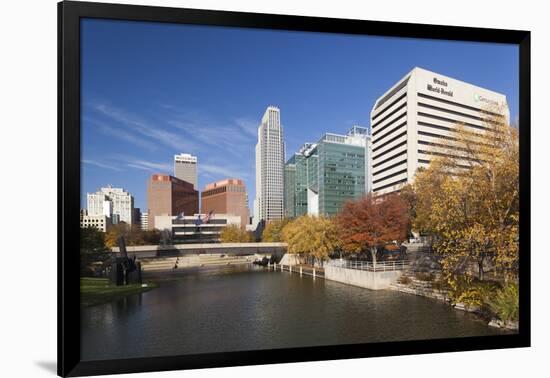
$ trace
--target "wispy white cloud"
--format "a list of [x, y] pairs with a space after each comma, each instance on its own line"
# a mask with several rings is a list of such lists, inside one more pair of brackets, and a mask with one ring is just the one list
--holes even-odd
[[157, 142], [161, 143], [172, 148], [176, 151], [195, 151], [199, 148], [188, 139], [183, 137], [179, 134], [163, 129], [158, 125], [152, 125], [147, 121], [133, 114], [130, 114], [121, 109], [105, 104], [97, 104], [93, 107], [96, 111], [114, 121], [119, 122], [127, 126], [131, 130], [141, 135], [152, 139]]
[[102, 168], [107, 169], [118, 171], [121, 171], [121, 169], [113, 165], [103, 162], [95, 160], [85, 159], [84, 160], [83, 158], [82, 163], [86, 164], [91, 165]]
[[235, 120], [235, 124], [240, 127], [243, 131], [252, 137], [256, 138], [258, 134], [258, 129], [259, 125], [258, 122], [252, 119], [248, 118], [238, 118]]
[[247, 149], [253, 149], [255, 141], [235, 127], [224, 126], [220, 126], [213, 124], [202, 124], [171, 120], [168, 123], [182, 132], [187, 137], [194, 140], [195, 143], [200, 145], [214, 147], [228, 153], [239, 156]]
[[136, 135], [126, 131], [122, 128], [109, 125], [94, 119], [88, 117], [84, 117], [83, 120], [84, 122], [88, 122], [97, 126], [98, 130], [105, 135], [114, 137], [134, 145], [134, 146], [146, 149], [150, 151], [155, 151], [159, 146], [151, 142]]
[[170, 163], [162, 163], [147, 161], [145, 160], [133, 159], [126, 162], [126, 166], [134, 168], [144, 170], [152, 172], [165, 173], [170, 173], [173, 168]]
[[[196, 154], [199, 158], [199, 175], [209, 179], [217, 179], [227, 177], [234, 177], [248, 180], [253, 178], [253, 161], [257, 132], [257, 122], [249, 117], [230, 119], [226, 121], [215, 119], [197, 110], [165, 104], [159, 104], [156, 111], [150, 111], [147, 115], [130, 113], [121, 108], [105, 103], [88, 104], [98, 117], [90, 117], [86, 120], [97, 125], [100, 132], [121, 139], [150, 151], [168, 150], [169, 154], [183, 152]], [[173, 171], [172, 161], [159, 161], [154, 157], [150, 159], [151, 155], [143, 156], [126, 154], [124, 148], [121, 153], [110, 156], [123, 167], [132, 168], [154, 173], [169, 173]], [[231, 154], [232, 158], [227, 160], [227, 154]]]
[[214, 119], [207, 114], [201, 112], [195, 109], [188, 109], [184, 107], [180, 107], [162, 103], [161, 107], [166, 110], [163, 115], [164, 122], [180, 131], [188, 138], [192, 140], [197, 144], [203, 146], [212, 146], [234, 155], [240, 155], [246, 150], [254, 147], [255, 141], [257, 134], [257, 126], [255, 121], [248, 117], [243, 117], [224, 120]]

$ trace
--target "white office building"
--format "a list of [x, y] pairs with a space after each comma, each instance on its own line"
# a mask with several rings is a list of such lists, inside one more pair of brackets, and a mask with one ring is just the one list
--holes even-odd
[[148, 213], [146, 212], [142, 213], [141, 214], [140, 222], [141, 224], [141, 229], [145, 231], [149, 230]]
[[284, 188], [284, 167], [285, 149], [283, 131], [280, 121], [280, 109], [274, 106], [269, 106], [265, 111], [258, 129], [258, 141], [256, 145], [256, 196], [254, 202], [254, 221], [253, 223], [256, 227], [261, 220], [269, 221], [283, 218], [284, 214], [283, 194]]
[[92, 216], [101, 215], [111, 218], [113, 224], [119, 223], [117, 221], [122, 221], [128, 224], [132, 224], [134, 212], [134, 200], [133, 196], [122, 188], [114, 188], [110, 186], [102, 188], [98, 191], [94, 193], [87, 193], [87, 207], [88, 215]]
[[198, 157], [183, 153], [178, 155], [174, 155], [174, 176], [179, 179], [183, 180], [192, 184], [194, 189], [198, 191], [198, 183], [197, 158]]
[[88, 214], [93, 215], [102, 215], [110, 217], [112, 212], [112, 204], [110, 200], [106, 194], [101, 192], [94, 193], [87, 193], [87, 210]]
[[440, 146], [442, 151], [452, 141], [457, 125], [461, 123], [472, 132], [481, 132], [485, 127], [483, 119], [490, 106], [504, 107], [505, 116], [509, 121], [509, 112], [505, 95], [498, 93], [416, 67], [400, 80], [377, 100], [371, 112], [372, 150], [372, 185], [374, 194], [384, 194], [399, 190], [402, 186], [413, 182], [415, 173], [419, 167], [427, 167], [434, 156], [443, 154], [437, 150]]
[[111, 218], [104, 215], [90, 215], [80, 213], [80, 228], [89, 228], [93, 227], [102, 232], [108, 232], [112, 224], [111, 222]]

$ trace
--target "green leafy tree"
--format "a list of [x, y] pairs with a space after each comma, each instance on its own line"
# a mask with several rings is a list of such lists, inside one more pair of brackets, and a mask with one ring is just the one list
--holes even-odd
[[81, 276], [90, 275], [98, 268], [101, 269], [105, 268], [110, 258], [110, 253], [109, 249], [105, 244], [105, 234], [94, 227], [80, 228], [80, 272]]

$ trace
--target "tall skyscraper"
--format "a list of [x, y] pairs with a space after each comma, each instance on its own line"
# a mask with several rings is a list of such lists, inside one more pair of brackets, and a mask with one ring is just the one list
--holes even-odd
[[153, 174], [148, 182], [147, 194], [148, 198], [148, 214], [147, 218], [149, 230], [155, 229], [155, 216], [167, 216], [178, 215], [183, 212], [187, 215], [192, 215], [198, 213], [199, 209], [199, 204], [198, 191], [194, 190], [193, 185], [190, 183], [169, 175]]
[[284, 192], [284, 167], [285, 149], [283, 131], [280, 122], [280, 109], [274, 106], [269, 106], [265, 111], [258, 129], [258, 141], [256, 145], [256, 197], [254, 201], [254, 225], [256, 225], [262, 220], [268, 221], [280, 219], [284, 218], [284, 206], [283, 202]]
[[122, 188], [114, 188], [110, 186], [106, 187], [103, 187], [98, 191], [94, 193], [87, 193], [87, 205], [88, 215], [92, 216], [103, 215], [112, 218], [114, 224], [122, 221], [128, 224], [134, 223], [134, 200], [133, 196]]
[[231, 178], [207, 184], [201, 194], [201, 205], [202, 213], [207, 214], [212, 211], [216, 214], [226, 214], [240, 217], [241, 221], [241, 226], [244, 230], [249, 221], [249, 215], [246, 188], [244, 181], [239, 179]]
[[434, 156], [447, 153], [449, 142], [453, 140], [457, 125], [462, 123], [469, 132], [479, 132], [485, 129], [484, 118], [490, 106], [505, 107], [503, 116], [509, 120], [509, 112], [506, 99], [504, 95], [416, 67], [377, 100], [371, 112], [373, 167], [373, 192], [378, 195], [400, 190], [405, 184], [413, 182], [416, 171], [421, 167], [427, 167]]
[[192, 184], [194, 189], [198, 191], [197, 158], [198, 157], [183, 153], [178, 155], [174, 155], [174, 176], [179, 179], [188, 182]]
[[354, 126], [344, 135], [327, 133], [316, 143], [305, 143], [302, 148], [289, 159], [285, 165], [285, 215], [292, 217], [297, 217], [305, 214], [314, 215], [335, 215], [341, 210], [345, 201], [357, 198], [370, 191], [369, 177], [370, 173], [370, 136], [367, 127]]

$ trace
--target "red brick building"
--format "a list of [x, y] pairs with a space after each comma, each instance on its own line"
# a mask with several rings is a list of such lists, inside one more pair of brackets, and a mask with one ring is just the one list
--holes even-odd
[[202, 204], [201, 202], [202, 213], [207, 214], [211, 211], [217, 214], [226, 214], [241, 216], [241, 225], [243, 228], [248, 224], [249, 216], [249, 212], [247, 204], [247, 200], [246, 187], [243, 180], [230, 178], [213, 183], [207, 184], [201, 194]]
[[148, 204], [148, 223], [149, 230], [155, 229], [155, 216], [160, 215], [177, 215], [183, 212], [187, 215], [193, 215], [199, 212], [199, 198], [198, 191], [193, 189], [193, 184], [169, 175], [157, 174], [153, 174], [148, 182], [147, 192]]

